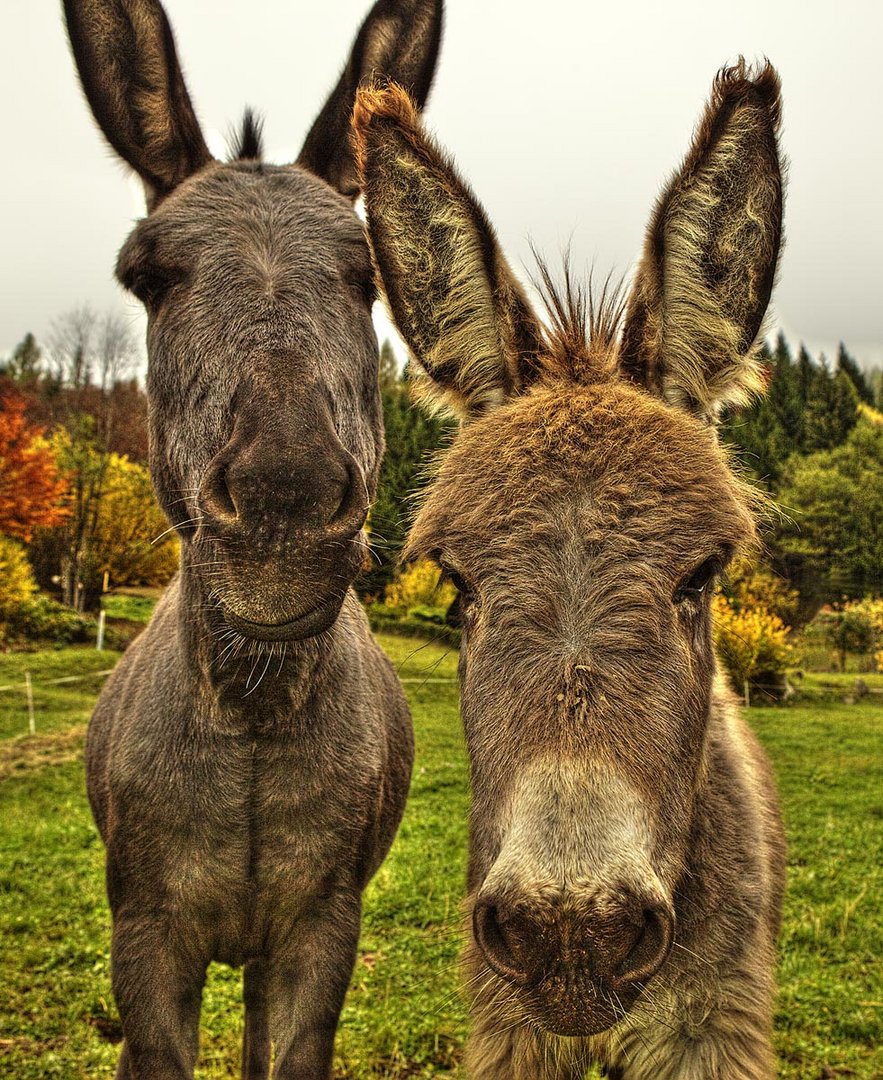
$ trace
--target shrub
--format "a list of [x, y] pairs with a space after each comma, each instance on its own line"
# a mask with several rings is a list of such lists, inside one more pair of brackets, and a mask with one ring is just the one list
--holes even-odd
[[746, 682], [760, 690], [779, 691], [792, 657], [792, 650], [787, 638], [788, 628], [778, 616], [762, 605], [738, 608], [728, 597], [718, 594], [713, 601], [715, 647], [719, 659], [727, 671], [737, 690], [741, 692]]
[[37, 587], [34, 579], [33, 572], [22, 544], [10, 537], [0, 536], [0, 621], [5, 621], [6, 615], [28, 601], [36, 591]]
[[91, 641], [95, 635], [95, 622], [44, 596], [36, 595], [37, 588], [31, 567], [21, 544], [7, 537], [0, 536], [0, 641], [6, 644], [38, 641], [63, 645]]
[[406, 637], [428, 638], [432, 640], [444, 642], [454, 647], [459, 647], [461, 640], [461, 633], [459, 629], [441, 622], [425, 620], [414, 615], [403, 615], [392, 612], [383, 604], [374, 603], [366, 606], [366, 610], [372, 630], [376, 632], [387, 632]]
[[34, 596], [4, 614], [1, 630], [4, 639], [11, 644], [26, 641], [50, 642], [57, 645], [77, 644], [93, 641], [96, 633], [96, 622], [44, 596]]
[[779, 617], [784, 623], [792, 625], [798, 613], [800, 596], [797, 590], [790, 588], [786, 581], [773, 572], [767, 565], [744, 556], [733, 559], [720, 589], [737, 611], [745, 609], [763, 609]]
[[394, 581], [386, 588], [384, 600], [387, 609], [400, 614], [419, 613], [420, 618], [427, 619], [428, 615], [441, 615], [438, 621], [443, 622], [445, 613], [456, 598], [456, 589], [450, 582], [442, 580], [438, 566], [429, 559], [420, 559], [401, 570]]
[[883, 644], [883, 599], [866, 598], [836, 606], [827, 606], [821, 609], [806, 629], [806, 636], [809, 641], [821, 639], [834, 653], [840, 671], [845, 671], [848, 654], [852, 653], [869, 656]]

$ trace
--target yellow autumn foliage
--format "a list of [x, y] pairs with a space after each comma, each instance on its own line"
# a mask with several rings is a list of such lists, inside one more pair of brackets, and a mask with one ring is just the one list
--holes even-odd
[[99, 505], [95, 533], [95, 555], [100, 572], [107, 571], [113, 585], [139, 584], [164, 586], [177, 570], [179, 558], [179, 544], [177, 536], [157, 503], [148, 469], [123, 456], [112, 454], [108, 464], [104, 492]]
[[395, 580], [387, 586], [384, 596], [385, 606], [391, 610], [404, 614], [416, 608], [422, 607], [445, 610], [451, 605], [456, 597], [456, 588], [448, 581], [442, 581], [439, 567], [430, 559], [420, 559], [400, 570]]
[[721, 590], [737, 611], [757, 609], [768, 611], [776, 615], [784, 622], [790, 622], [797, 614], [799, 603], [799, 593], [791, 587], [769, 567], [756, 559], [745, 555], [735, 557], [728, 569]]
[[24, 547], [19, 541], [7, 536], [0, 536], [0, 615], [16, 608], [30, 599], [38, 589]]
[[724, 595], [718, 594], [713, 599], [713, 633], [717, 656], [730, 676], [736, 689], [740, 691], [746, 681], [783, 673], [787, 670], [792, 658], [792, 648], [788, 641], [788, 628], [780, 618], [762, 605], [739, 608]]
[[874, 598], [869, 597], [845, 604], [843, 609], [858, 613], [866, 619], [871, 626], [875, 641], [883, 645], [883, 598]]

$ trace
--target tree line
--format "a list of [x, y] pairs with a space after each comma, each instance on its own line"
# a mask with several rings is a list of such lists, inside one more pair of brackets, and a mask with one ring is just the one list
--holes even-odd
[[[0, 536], [23, 547], [36, 583], [78, 612], [96, 608], [104, 584], [165, 583], [175, 570], [177, 544], [153, 496], [148, 467], [147, 400], [136, 374], [141, 354], [125, 319], [80, 308], [57, 319], [43, 348], [29, 333], [0, 367]], [[763, 352], [769, 381], [765, 398], [724, 418], [722, 434], [744, 474], [773, 497], [766, 538], [766, 563], [800, 598], [789, 618], [805, 622], [820, 606], [882, 593], [883, 550], [883, 380], [879, 371], [865, 374], [843, 344], [833, 365], [800, 347], [796, 354], [782, 336]], [[390, 342], [383, 343], [380, 358], [380, 384], [387, 442], [377, 492], [368, 523], [372, 558], [357, 586], [363, 598], [381, 600], [397, 574], [398, 561], [415, 506], [434, 459], [450, 440], [454, 421], [424, 412], [412, 404], [407, 370], [401, 371]]]
[[83, 306], [56, 319], [44, 348], [28, 333], [0, 368], [0, 532], [8, 553], [10, 541], [24, 546], [33, 585], [19, 583], [18, 591], [34, 592], [34, 585], [56, 596], [65, 606], [79, 612], [97, 609], [103, 584], [165, 583], [174, 571], [177, 557], [174, 538], [153, 545], [152, 541], [168, 527], [153, 494], [148, 468], [147, 401], [136, 375], [141, 353], [128, 322], [120, 314], [101, 315]]
[[795, 355], [781, 334], [773, 347], [763, 350], [769, 379], [766, 394], [751, 406], [725, 418], [722, 433], [746, 474], [775, 500], [764, 534], [770, 565], [801, 596], [797, 621], [804, 621], [821, 606], [883, 593], [883, 391], [883, 379], [879, 370], [866, 375], [842, 343], [833, 366], [822, 357], [815, 361], [802, 345]]
[[[820, 606], [883, 593], [883, 371], [865, 374], [842, 343], [833, 366], [822, 356], [814, 359], [802, 344], [795, 354], [781, 334], [774, 345], [761, 349], [768, 380], [766, 396], [724, 418], [720, 437], [729, 446], [742, 474], [771, 497], [763, 533], [765, 574], [772, 570], [782, 581], [781, 595], [795, 595], [795, 601], [782, 614], [793, 623], [806, 622]], [[387, 447], [371, 523], [375, 565], [362, 581], [362, 593], [379, 598], [395, 576], [397, 562], [419, 494], [436, 455], [450, 440], [452, 421], [426, 414], [410, 403], [407, 370], [400, 372], [388, 342], [382, 349], [381, 378]]]

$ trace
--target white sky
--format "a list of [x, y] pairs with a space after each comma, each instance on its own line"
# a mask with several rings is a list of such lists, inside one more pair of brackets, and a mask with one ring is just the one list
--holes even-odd
[[[740, 54], [771, 57], [784, 80], [784, 146], [791, 163], [786, 217], [787, 245], [775, 298], [775, 320], [792, 340], [832, 355], [841, 338], [865, 365], [883, 364], [883, 119], [879, 48], [883, 32], [883, 6], [876, 0], [747, 0], [726, 4], [705, 0], [449, 0], [446, 37], [429, 113], [430, 123], [482, 200], [515, 267], [532, 267], [529, 238], [553, 261], [570, 240], [576, 265], [623, 274], [633, 265], [658, 187], [683, 155], [716, 69]], [[0, 181], [0, 227], [4, 249], [0, 279], [0, 354], [9, 350], [30, 330], [43, 339], [53, 317], [86, 301], [100, 310], [123, 309], [140, 321], [138, 305], [126, 299], [111, 277], [116, 252], [143, 206], [141, 190], [103, 145], [78, 89], [63, 30], [60, 5], [52, 0], [4, 0], [0, 24], [0, 94], [6, 147]], [[166, 0], [191, 93], [213, 151], [223, 153], [226, 132], [248, 102], [266, 115], [267, 160], [291, 160], [339, 70], [370, 0], [330, 0], [322, 5], [275, 0]]]

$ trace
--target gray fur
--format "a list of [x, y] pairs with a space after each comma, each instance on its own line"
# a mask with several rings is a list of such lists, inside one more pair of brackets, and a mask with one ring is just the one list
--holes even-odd
[[[159, 500], [182, 537], [181, 569], [150, 624], [109, 678], [89, 726], [86, 754], [88, 794], [107, 852], [107, 887], [113, 918], [112, 981], [125, 1035], [118, 1080], [190, 1080], [196, 1062], [201, 991], [209, 962], [243, 965], [246, 1015], [242, 1075], [249, 1080], [267, 1078], [274, 1054], [276, 1080], [322, 1080], [330, 1075], [335, 1029], [356, 955], [362, 891], [389, 849], [403, 810], [414, 756], [410, 716], [394, 671], [374, 641], [350, 584], [365, 560], [364, 524], [383, 450], [370, 260], [364, 232], [338, 179], [351, 174], [346, 87], [339, 85], [321, 114], [321, 154], [282, 168], [246, 160], [224, 165], [209, 158], [179, 68], [167, 19], [157, 0], [65, 0], [72, 46], [89, 102], [108, 140], [144, 179], [149, 211], [119, 253], [118, 277], [146, 303], [148, 324], [151, 468]], [[438, 46], [442, 0], [379, 0], [361, 29], [358, 52], [427, 93]], [[352, 59], [347, 69], [354, 86], [366, 74]]]

